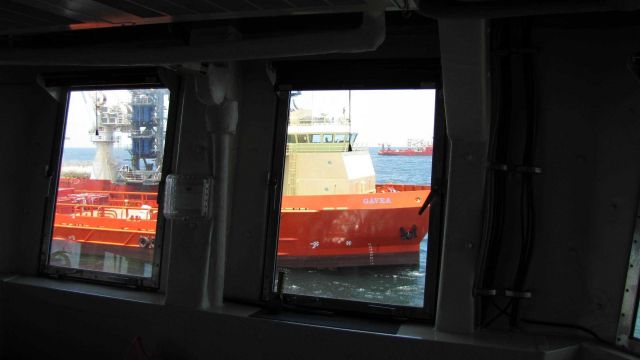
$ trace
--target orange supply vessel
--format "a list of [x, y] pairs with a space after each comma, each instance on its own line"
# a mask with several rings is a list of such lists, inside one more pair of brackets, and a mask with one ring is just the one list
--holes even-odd
[[400, 185], [396, 184], [376, 185], [374, 166], [368, 148], [361, 149], [353, 148], [357, 135], [350, 131], [349, 119], [339, 118], [313, 117], [308, 109], [296, 109], [290, 112], [281, 208], [278, 250], [278, 265], [288, 267], [330, 267], [376, 265], [416, 265], [419, 261], [420, 243], [428, 231], [428, 212], [418, 214], [430, 191], [430, 187], [425, 185]]
[[[381, 265], [416, 265], [419, 261], [420, 243], [428, 232], [428, 211], [419, 215], [419, 210], [429, 195], [430, 187], [425, 185], [402, 185], [394, 184], [376, 185], [373, 164], [368, 149], [355, 149], [351, 146], [356, 137], [344, 123], [311, 118], [305, 110], [291, 112], [286, 155], [278, 241], [278, 266], [293, 267], [335, 267]], [[118, 183], [106, 180], [60, 178], [54, 221], [52, 256], [74, 252], [99, 255], [108, 252], [145, 262], [152, 262], [158, 213], [157, 184], [144, 185], [141, 181]]]

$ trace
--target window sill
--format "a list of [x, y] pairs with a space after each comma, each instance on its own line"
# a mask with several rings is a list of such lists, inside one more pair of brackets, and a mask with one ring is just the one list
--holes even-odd
[[52, 290], [57, 291], [121, 300], [157, 305], [163, 305], [165, 301], [164, 294], [153, 292], [142, 291], [104, 285], [87, 283], [63, 279], [56, 279], [32, 276], [16, 275], [4, 275], [0, 277], [0, 281], [7, 284]]
[[[311, 333], [330, 334], [341, 336], [358, 333], [364, 336], [385, 337], [398, 342], [421, 342], [428, 347], [442, 348], [445, 353], [458, 351], [461, 346], [468, 351], [476, 351], [497, 356], [518, 356], [526, 354], [530, 356], [553, 356], [559, 359], [573, 359], [579, 353], [599, 354], [606, 352], [606, 359], [615, 360], [626, 359], [625, 354], [612, 347], [608, 348], [579, 338], [540, 334], [520, 334], [508, 332], [486, 331], [477, 331], [472, 334], [455, 334], [439, 332], [432, 326], [420, 323], [402, 322], [393, 333], [375, 330], [380, 321], [346, 317], [334, 317], [333, 322], [323, 322], [321, 314], [297, 313], [294, 319], [286, 317], [286, 313], [263, 317], [253, 316], [261, 309], [257, 307], [228, 302], [225, 305], [204, 310], [169, 306], [169, 314], [181, 316], [194, 317], [188, 312], [202, 312], [201, 321], [215, 323], [220, 315], [228, 320], [236, 319], [242, 327], [254, 325], [266, 331], [280, 331], [284, 334], [291, 332], [299, 332], [309, 328]], [[149, 312], [143, 311], [139, 314], [144, 318], [158, 316], [158, 306], [165, 307], [165, 295], [161, 294], [72, 281], [20, 275], [0, 274], [1, 298], [19, 289], [41, 292], [53, 291], [64, 294], [65, 301], [61, 301], [66, 307], [77, 305], [90, 311], [96, 311], [95, 305], [90, 298], [105, 299], [111, 302], [130, 302], [141, 305], [156, 305]], [[67, 302], [67, 295], [79, 295], [75, 301]], [[366, 324], [364, 327], [353, 327], [354, 323]], [[133, 312], [147, 307], [135, 306]], [[273, 328], [270, 324], [278, 323], [282, 324]], [[51, 299], [47, 295], [37, 297]], [[21, 294], [14, 298], [20, 301]], [[367, 322], [373, 325], [367, 327]]]

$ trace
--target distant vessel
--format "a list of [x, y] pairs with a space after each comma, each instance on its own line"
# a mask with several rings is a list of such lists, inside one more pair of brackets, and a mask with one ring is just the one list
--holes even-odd
[[378, 152], [379, 155], [404, 156], [433, 156], [433, 145], [429, 144], [425, 144], [424, 140], [408, 139], [408, 148], [398, 149], [392, 149], [390, 145], [381, 144], [381, 148]]

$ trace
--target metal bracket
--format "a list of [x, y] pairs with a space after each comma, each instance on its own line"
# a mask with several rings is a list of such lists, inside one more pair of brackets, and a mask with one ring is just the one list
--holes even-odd
[[475, 289], [474, 291], [474, 295], [477, 296], [496, 296], [498, 293], [497, 289]]
[[515, 167], [514, 171], [519, 173], [530, 174], [541, 174], [542, 172], [542, 168], [534, 166], [531, 166], [521, 165]]
[[527, 165], [522, 165], [510, 166], [506, 164], [498, 163], [489, 163], [489, 169], [496, 171], [512, 172], [516, 173], [525, 174], [542, 174], [542, 168], [537, 166]]
[[532, 298], [532, 293], [529, 291], [518, 291], [510, 289], [505, 289], [504, 292], [504, 296], [507, 297], [513, 298], [528, 299]]

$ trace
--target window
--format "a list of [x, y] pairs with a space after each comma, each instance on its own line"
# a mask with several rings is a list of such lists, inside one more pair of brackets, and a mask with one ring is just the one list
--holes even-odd
[[420, 212], [432, 191], [434, 162], [434, 139], [437, 89], [390, 89], [383, 90], [293, 90], [280, 106], [289, 110], [280, 112], [288, 136], [298, 133], [311, 133], [312, 147], [288, 143], [283, 154], [281, 190], [279, 196], [280, 212], [277, 218], [277, 252], [272, 292], [276, 292], [280, 284], [286, 301], [292, 304], [314, 304], [314, 306], [426, 318], [433, 316], [437, 262], [437, 226], [430, 223], [430, 209]]
[[341, 134], [336, 134], [334, 138], [335, 142], [338, 143], [342, 143], [346, 142], [347, 136], [349, 135]]
[[639, 309], [640, 305], [639, 289], [640, 275], [640, 239], [640, 216], [637, 216], [632, 241], [631, 250], [629, 259], [627, 276], [622, 301], [620, 317], [618, 327], [616, 343], [629, 349], [636, 353], [640, 353], [640, 313]]
[[69, 88], [57, 172], [53, 176], [56, 190], [51, 194], [50, 215], [44, 238], [44, 249], [41, 264], [44, 273], [120, 283], [146, 287], [156, 287], [158, 283], [163, 220], [159, 206], [159, 186], [170, 164], [165, 150], [171, 96], [168, 87], [131, 87], [122, 89], [106, 88], [93, 88], [89, 90]]

